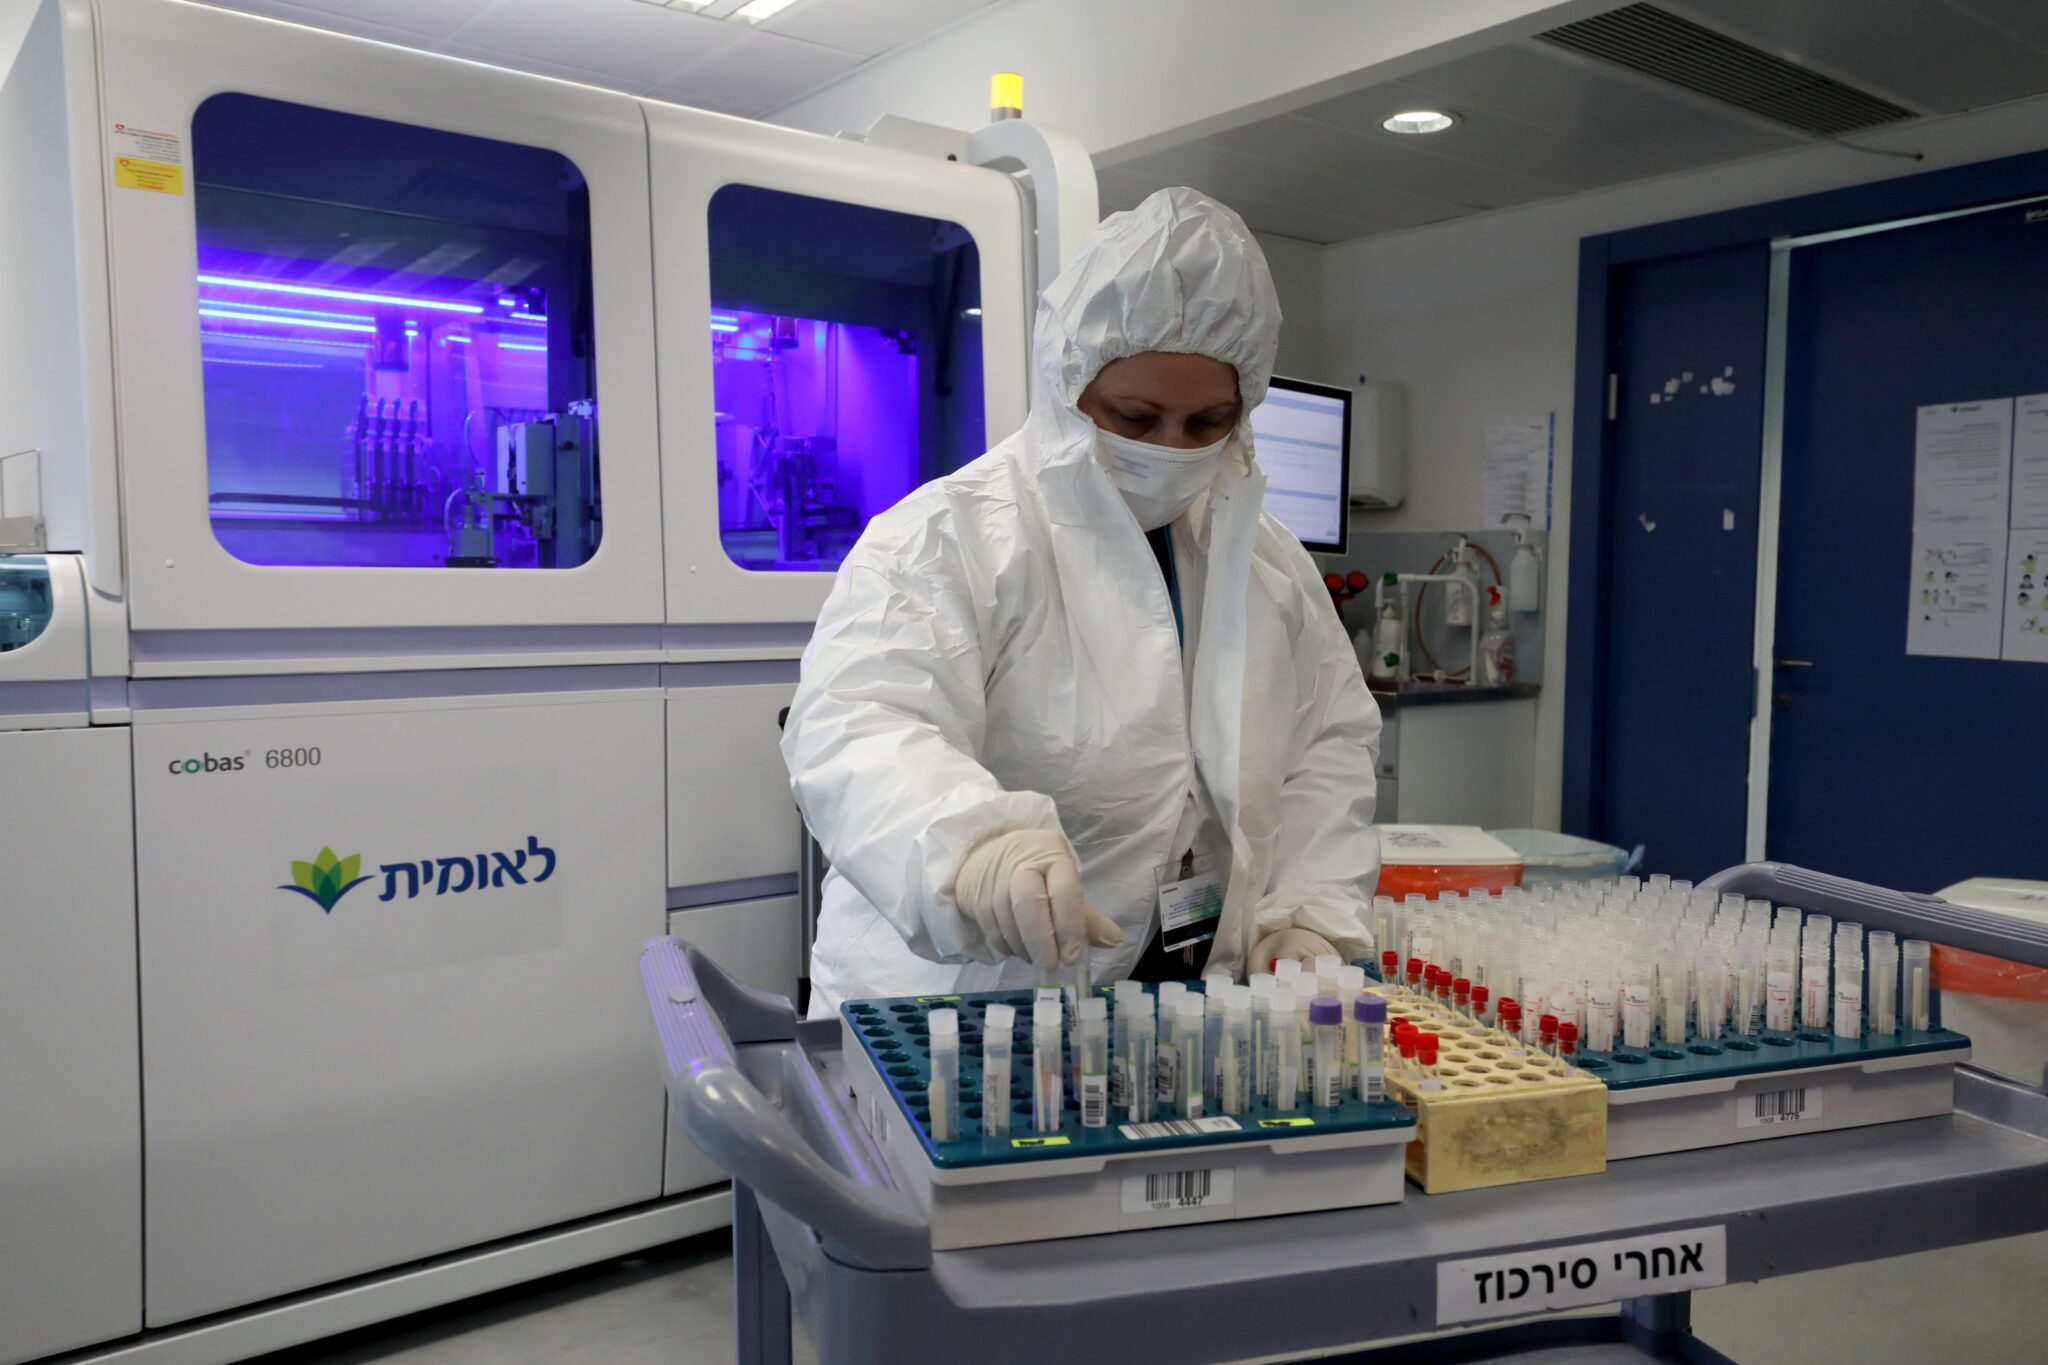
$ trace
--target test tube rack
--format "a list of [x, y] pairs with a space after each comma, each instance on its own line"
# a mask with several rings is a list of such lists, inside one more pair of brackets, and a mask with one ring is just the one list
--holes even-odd
[[1609, 1113], [1607, 1089], [1599, 1080], [1457, 1012], [1376, 986], [1370, 991], [1388, 998], [1390, 1023], [1401, 1019], [1440, 1038], [1436, 1090], [1424, 1089], [1415, 1075], [1389, 1071], [1388, 1089], [1418, 1114], [1418, 1129], [1406, 1152], [1406, 1175], [1431, 1194], [1603, 1172], [1608, 1158]]
[[[1404, 1149], [1417, 1124], [1412, 1111], [1393, 1100], [1281, 1111], [1257, 1102], [1244, 1114], [1130, 1124], [1114, 1111], [1107, 1127], [1084, 1127], [1070, 1091], [1056, 1133], [1032, 1130], [1030, 992], [1001, 992], [849, 1001], [840, 1010], [846, 1080], [861, 1121], [877, 1142], [898, 1185], [910, 1193], [929, 1222], [935, 1251], [1396, 1202], [1404, 1193]], [[930, 1051], [926, 1015], [936, 1007], [959, 1011], [962, 1136], [956, 1141], [934, 1142], [929, 1109]], [[982, 1093], [982, 1026], [987, 1006], [998, 1002], [1018, 1007], [1011, 1091], [1000, 1098]], [[983, 1135], [983, 1105], [1000, 1102], [1011, 1109], [1010, 1132], [1001, 1138]]]
[[1938, 1028], [1851, 1039], [1817, 1029], [1731, 1037], [1582, 1054], [1577, 1065], [1603, 1082], [1610, 1091], [1609, 1157], [1619, 1159], [1948, 1114], [1953, 1110], [1954, 1066], [1970, 1057], [1969, 1039], [1955, 1031]]

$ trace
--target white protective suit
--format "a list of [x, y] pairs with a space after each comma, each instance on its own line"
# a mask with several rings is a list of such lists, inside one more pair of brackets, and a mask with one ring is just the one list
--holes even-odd
[[1255, 942], [1293, 926], [1328, 938], [1348, 959], [1371, 950], [1364, 918], [1380, 869], [1373, 815], [1380, 716], [1310, 556], [1261, 506], [1264, 488], [1248, 419], [1239, 422], [1215, 483], [1173, 527], [1174, 541], [1199, 555], [1199, 619], [1187, 623], [1193, 661], [1187, 675], [1167, 589], [1153, 550], [1097, 455], [1095, 426], [1076, 401], [1106, 363], [1146, 351], [1197, 353], [1234, 365], [1246, 411], [1264, 399], [1276, 351], [1280, 312], [1263, 254], [1238, 215], [1191, 190], [1171, 189], [1102, 222], [1042, 298], [1035, 321], [1033, 403], [1025, 428], [957, 473], [927, 484], [871, 523], [842, 566], [808, 649], [782, 743], [798, 805], [830, 861], [812, 963], [813, 1009], [823, 1014], [849, 998], [1016, 988], [1035, 980], [1029, 963], [999, 957], [952, 898], [961, 861], [984, 838], [1022, 828], [1062, 832], [1078, 857], [1088, 903], [1122, 927], [1123, 944], [1090, 952], [1096, 980], [1126, 976], [1153, 934], [1158, 882], [1199, 773], [1229, 856], [1224, 908], [1207, 967], [1240, 973]]

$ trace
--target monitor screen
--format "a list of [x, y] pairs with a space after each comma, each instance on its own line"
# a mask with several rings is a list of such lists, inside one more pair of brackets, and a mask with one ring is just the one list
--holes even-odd
[[1313, 553], [1344, 554], [1347, 548], [1350, 415], [1352, 395], [1349, 390], [1275, 376], [1265, 400], [1251, 413], [1258, 460], [1268, 479], [1264, 506]]

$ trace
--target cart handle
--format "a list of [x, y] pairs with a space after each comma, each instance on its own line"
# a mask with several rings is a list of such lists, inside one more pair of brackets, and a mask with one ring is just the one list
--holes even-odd
[[739, 1182], [818, 1232], [827, 1255], [851, 1265], [878, 1271], [927, 1268], [931, 1257], [928, 1225], [832, 1167], [741, 1070], [732, 1042], [783, 1042], [795, 1038], [795, 1013], [784, 998], [754, 991], [732, 980], [697, 949], [666, 937], [653, 939], [640, 954], [641, 973], [661, 1050], [672, 1108], [687, 1137]]
[[1783, 863], [1753, 862], [1725, 870], [1701, 883], [1702, 889], [1759, 897], [1863, 924], [1867, 928], [1890, 930], [1903, 939], [1912, 937], [2039, 967], [2048, 967], [2048, 925], [1956, 905], [1934, 896], [1890, 890]]

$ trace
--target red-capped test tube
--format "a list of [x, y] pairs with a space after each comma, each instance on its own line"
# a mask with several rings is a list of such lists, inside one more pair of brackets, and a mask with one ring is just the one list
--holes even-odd
[[1558, 1033], [1558, 1056], [1569, 1063], [1575, 1063], [1575, 1054], [1577, 1047], [1579, 1030], [1576, 1022], [1567, 1020], [1560, 1023]]
[[1439, 1037], [1432, 1033], [1420, 1033], [1416, 1041], [1417, 1061], [1425, 1088], [1434, 1088], [1440, 1084], [1438, 1076]]
[[1545, 1055], [1557, 1056], [1559, 1022], [1554, 1014], [1546, 1014], [1539, 1015], [1539, 1048]]
[[1408, 991], [1412, 994], [1422, 994], [1424, 963], [1422, 958], [1415, 956], [1408, 959], [1406, 971], [1406, 983]]
[[1453, 1007], [1459, 1014], [1471, 1017], [1471, 985], [1469, 979], [1461, 976], [1453, 979], [1452, 987]]
[[1381, 966], [1380, 976], [1383, 983], [1391, 988], [1399, 986], [1400, 968], [1400, 958], [1397, 950], [1389, 949], [1382, 952], [1380, 956]]
[[1473, 987], [1471, 998], [1473, 1019], [1483, 1023], [1488, 1020], [1489, 989], [1482, 985]]
[[1512, 1038], [1519, 1040], [1521, 1029], [1521, 1009], [1519, 1003], [1511, 997], [1503, 996], [1499, 1002], [1497, 1008], [1497, 1027]]

